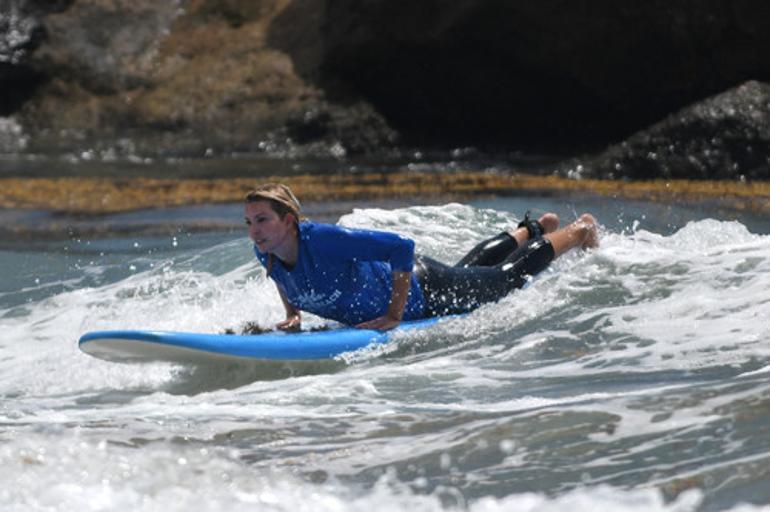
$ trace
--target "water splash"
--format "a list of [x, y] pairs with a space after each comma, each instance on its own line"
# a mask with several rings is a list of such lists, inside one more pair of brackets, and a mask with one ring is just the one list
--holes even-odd
[[[74, 342], [84, 330], [126, 327], [216, 332], [251, 319], [269, 325], [283, 315], [277, 295], [242, 239], [220, 242], [204, 250], [176, 248], [148, 253], [129, 251], [109, 263], [92, 254], [61, 278], [73, 281], [62, 287], [40, 267], [42, 291], [4, 290], [9, 306], [0, 311], [0, 421], [5, 427], [0, 458], [6, 479], [25, 474], [19, 485], [0, 485], [2, 501], [18, 509], [62, 503], [86, 509], [102, 505], [144, 510], [175, 509], [200, 498], [211, 508], [284, 510], [312, 504], [314, 511], [420, 507], [426, 510], [554, 510], [572, 506], [626, 510], [757, 509], [732, 497], [758, 495], [761, 503], [770, 449], [758, 435], [770, 422], [764, 407], [770, 392], [762, 371], [770, 366], [767, 340], [770, 296], [769, 236], [750, 233], [741, 223], [706, 220], [690, 223], [668, 236], [631, 225], [639, 216], [627, 215], [625, 224], [605, 231], [600, 249], [567, 254], [525, 288], [462, 318], [449, 319], [423, 331], [399, 334], [392, 345], [353, 354], [324, 368], [223, 367], [192, 370], [163, 365], [139, 367], [106, 363], [78, 353]], [[517, 216], [506, 211], [452, 204], [394, 210], [358, 210], [340, 220], [345, 225], [394, 230], [416, 239], [419, 251], [452, 262], [481, 239], [517, 222]], [[73, 263], [62, 252], [51, 270], [53, 274]]]

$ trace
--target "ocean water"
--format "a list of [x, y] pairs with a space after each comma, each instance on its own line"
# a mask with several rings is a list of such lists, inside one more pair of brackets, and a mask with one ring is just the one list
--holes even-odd
[[[78, 352], [76, 341], [85, 331], [109, 328], [138, 328], [218, 332], [253, 320], [269, 326], [282, 317], [277, 295], [253, 257], [244, 232], [226, 230], [207, 233], [54, 241], [0, 250], [0, 510], [52, 510], [393, 511], [621, 511], [770, 510], [770, 219], [692, 208], [592, 198], [559, 199], [531, 197], [481, 200], [468, 203], [357, 209], [339, 219], [340, 224], [392, 230], [415, 238], [419, 252], [447, 261], [456, 260], [476, 242], [518, 221], [526, 209], [557, 211], [565, 223], [583, 211], [594, 211], [603, 226], [599, 249], [568, 253], [525, 288], [464, 318], [447, 320], [424, 331], [399, 334], [392, 344], [321, 363], [260, 363], [189, 368], [170, 365], [123, 365], [96, 360]], [[306, 317], [308, 326], [325, 323], [319, 318]], [[227, 211], [239, 222], [239, 206]]]

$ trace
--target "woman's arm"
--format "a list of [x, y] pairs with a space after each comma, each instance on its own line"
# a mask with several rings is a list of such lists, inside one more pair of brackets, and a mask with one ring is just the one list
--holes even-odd
[[360, 328], [383, 330], [390, 329], [400, 324], [408, 300], [414, 259], [414, 241], [394, 233], [379, 231], [346, 228], [338, 226], [316, 224], [315, 231], [323, 241], [315, 246], [318, 251], [323, 251], [326, 257], [367, 261], [379, 261], [388, 263], [391, 267], [392, 283], [391, 297], [385, 314], [357, 325]]
[[393, 287], [391, 297], [388, 309], [385, 315], [359, 324], [355, 327], [366, 329], [386, 330], [394, 328], [400, 324], [407, 301], [410, 288], [411, 272], [395, 271], [392, 274]]
[[301, 330], [301, 317], [300, 310], [291, 305], [289, 302], [280, 286], [277, 286], [278, 291], [285, 309], [286, 315], [286, 319], [275, 326], [280, 330], [289, 331], [297, 331]]

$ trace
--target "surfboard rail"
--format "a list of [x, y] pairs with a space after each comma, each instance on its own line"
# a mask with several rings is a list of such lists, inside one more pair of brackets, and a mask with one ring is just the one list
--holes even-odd
[[78, 342], [79, 349], [90, 356], [113, 362], [155, 362], [200, 363], [219, 361], [278, 360], [289, 361], [333, 359], [344, 353], [354, 351], [371, 345], [389, 342], [395, 333], [429, 326], [438, 322], [438, 317], [404, 322], [393, 330], [385, 331], [345, 328], [308, 332], [272, 332], [250, 335], [221, 334], [142, 330], [109, 330], [88, 332], [81, 336]]

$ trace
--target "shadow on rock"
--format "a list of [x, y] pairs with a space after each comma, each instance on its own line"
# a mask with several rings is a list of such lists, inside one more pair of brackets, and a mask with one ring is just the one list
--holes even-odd
[[620, 144], [612, 146], [599, 156], [581, 163], [573, 163], [565, 172], [585, 177], [644, 179], [731, 179], [770, 180], [770, 84], [751, 81], [724, 93], [687, 107], [645, 130], [639, 132]]

